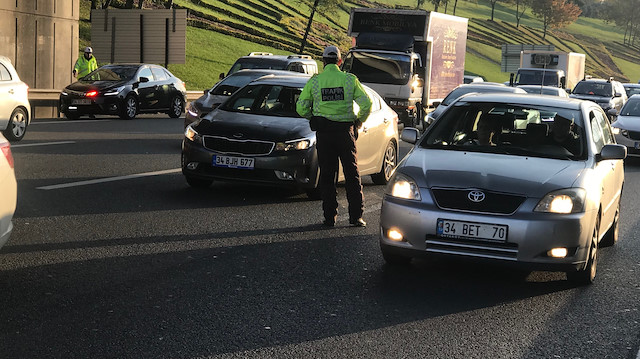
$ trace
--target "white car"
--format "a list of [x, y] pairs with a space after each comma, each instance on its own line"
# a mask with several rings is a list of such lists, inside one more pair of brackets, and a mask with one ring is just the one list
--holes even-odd
[[12, 142], [20, 141], [24, 136], [31, 119], [31, 108], [28, 99], [28, 85], [21, 81], [17, 73], [10, 60], [4, 56], [0, 56], [0, 130], [7, 139]]
[[0, 248], [7, 242], [13, 229], [12, 218], [16, 207], [17, 197], [17, 188], [13, 163], [13, 159], [9, 142], [0, 134], [0, 208]]
[[631, 96], [622, 108], [615, 121], [611, 125], [616, 138], [617, 143], [624, 145], [628, 148], [628, 153], [634, 155], [640, 155], [640, 94]]

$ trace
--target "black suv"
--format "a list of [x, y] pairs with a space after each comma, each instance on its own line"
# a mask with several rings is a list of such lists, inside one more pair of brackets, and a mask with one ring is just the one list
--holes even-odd
[[627, 100], [627, 95], [623, 84], [610, 78], [608, 80], [600, 79], [587, 78], [579, 82], [578, 82], [571, 93], [570, 97], [579, 99], [588, 100], [598, 103], [607, 114], [610, 109], [615, 109], [618, 113]]

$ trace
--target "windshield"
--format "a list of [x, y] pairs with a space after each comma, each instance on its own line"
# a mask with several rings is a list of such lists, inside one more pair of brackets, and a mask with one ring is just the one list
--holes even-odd
[[138, 68], [137, 66], [120, 66], [116, 67], [102, 67], [90, 73], [84, 77], [79, 80], [82, 82], [105, 81], [112, 81], [116, 82], [125, 81], [131, 80], [135, 75]]
[[411, 76], [411, 57], [408, 55], [384, 53], [358, 52], [350, 52], [347, 57], [343, 66], [344, 71], [352, 73], [357, 76], [360, 81], [364, 83], [376, 83], [400, 85], [407, 84]]
[[625, 116], [640, 116], [640, 99], [635, 98], [633, 99], [629, 99], [625, 105], [623, 107], [620, 112], [620, 115]]
[[210, 92], [210, 94], [215, 95], [222, 95], [229, 96], [243, 86], [255, 79], [266, 74], [263, 73], [259, 73], [257, 74], [238, 74], [227, 77], [215, 86]]
[[249, 85], [244, 87], [238, 91], [227, 101], [221, 106], [222, 110], [267, 116], [290, 117], [294, 117], [299, 118], [300, 116], [296, 111], [296, 103], [303, 88], [295, 88], [278, 85], [259, 84], [261, 85]]
[[515, 105], [500, 103], [471, 103], [463, 101], [457, 103], [437, 121], [420, 142], [420, 147], [515, 155], [573, 160], [586, 159], [586, 146], [581, 111], [548, 107]]
[[252, 58], [242, 58], [237, 60], [230, 70], [228, 74], [232, 74], [240, 70], [245, 69], [267, 69], [286, 70], [287, 62], [279, 59], [272, 59], [261, 57], [256, 57]]
[[632, 97], [631, 96], [636, 94], [640, 94], [640, 86], [624, 86], [626, 92], [628, 97]]
[[579, 82], [575, 87], [572, 93], [579, 95], [591, 95], [605, 97], [612, 97], [612, 87], [611, 83], [603, 82]]
[[[518, 70], [518, 77], [515, 82], [520, 85], [539, 85], [554, 86], [558, 86], [559, 83], [558, 74], [554, 72], [548, 71], [522, 70]], [[543, 76], [544, 78], [544, 84], [543, 81]]]

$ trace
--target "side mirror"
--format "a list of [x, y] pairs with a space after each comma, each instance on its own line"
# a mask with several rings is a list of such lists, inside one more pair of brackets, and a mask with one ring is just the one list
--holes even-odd
[[514, 81], [515, 75], [514, 73], [510, 73], [509, 86], [513, 87], [514, 85]]
[[220, 73], [219, 75], [219, 79], [221, 80], [225, 78], [225, 74], [224, 73]]
[[439, 101], [435, 101], [437, 102], [433, 102], [434, 109], [435, 108], [436, 108], [442, 103]]
[[618, 116], [618, 110], [614, 108], [609, 108], [611, 109], [607, 110], [607, 115], [611, 116], [609, 117], [614, 117]]
[[569, 94], [571, 94], [572, 90], [570, 88], [566, 88], [565, 91]]
[[211, 89], [207, 89], [202, 92], [204, 93], [202, 94], [207, 95]]
[[149, 82], [149, 78], [145, 77], [139, 77], [138, 82], [143, 83]]
[[614, 96], [615, 97], [622, 97], [622, 94], [618, 92], [616, 92]]
[[602, 150], [598, 156], [598, 160], [624, 160], [627, 156], [627, 147], [623, 145], [615, 144], [609, 144], [604, 146]]
[[419, 132], [418, 129], [414, 128], [406, 128], [402, 130], [401, 136], [401, 140], [411, 144], [415, 144], [416, 143], [419, 136]]

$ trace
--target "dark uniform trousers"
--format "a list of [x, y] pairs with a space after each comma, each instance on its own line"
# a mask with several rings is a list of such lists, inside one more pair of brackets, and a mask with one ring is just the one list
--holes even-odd
[[316, 131], [317, 141], [317, 151], [320, 170], [319, 184], [321, 193], [322, 204], [325, 220], [334, 221], [337, 214], [338, 203], [337, 198], [336, 179], [339, 167], [338, 160], [342, 163], [345, 180], [345, 187], [349, 208], [349, 220], [356, 220], [362, 217], [364, 207], [361, 181], [357, 165], [357, 158], [355, 129], [353, 123], [338, 122], [316, 117], [317, 121]]

